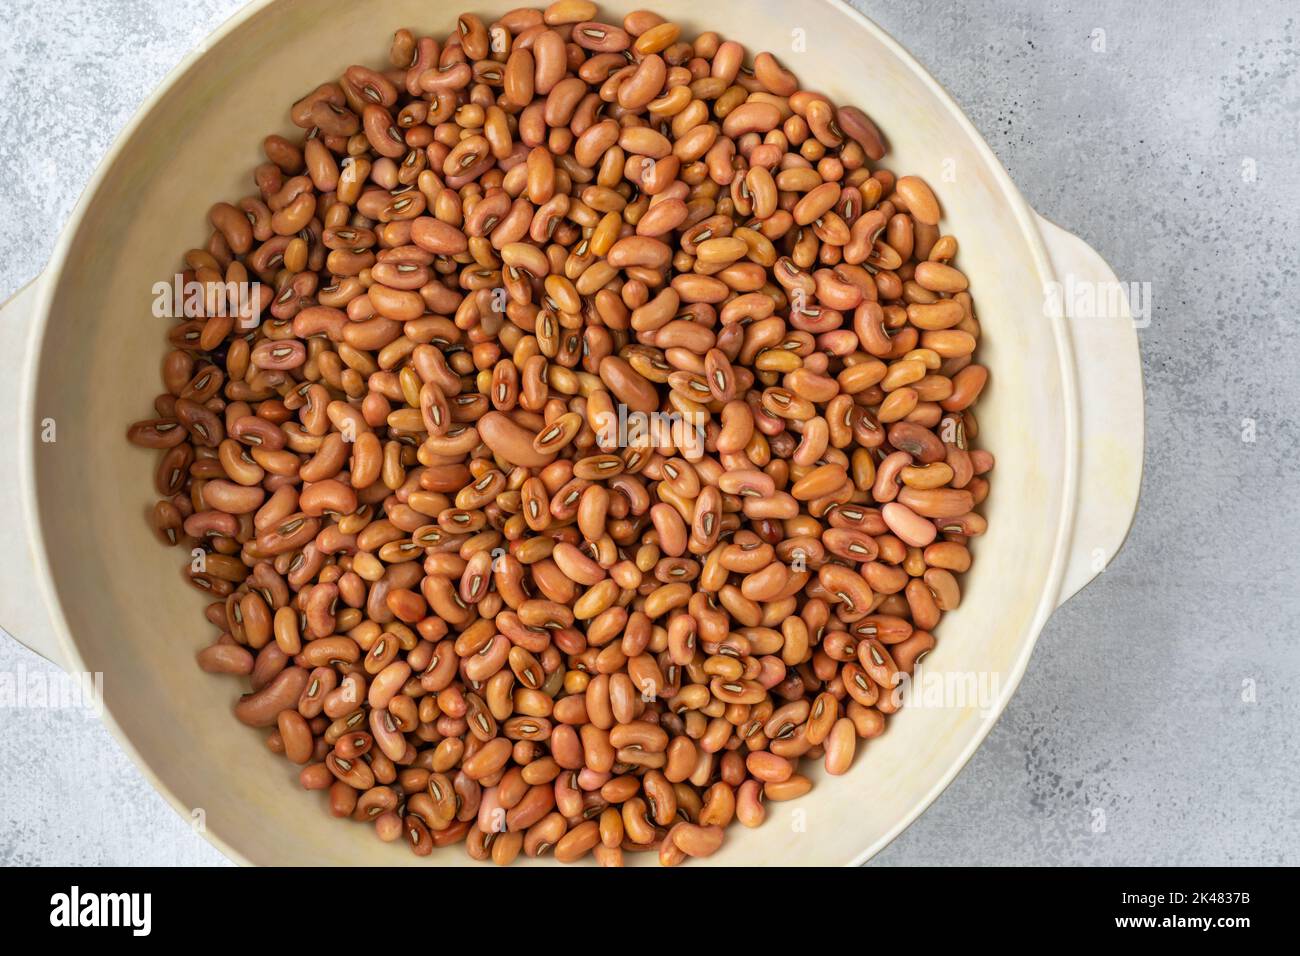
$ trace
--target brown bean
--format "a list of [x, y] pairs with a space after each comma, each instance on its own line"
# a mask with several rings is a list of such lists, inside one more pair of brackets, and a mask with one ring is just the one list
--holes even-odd
[[235, 715], [240, 721], [250, 726], [259, 727], [269, 726], [275, 723], [280, 712], [295, 706], [307, 682], [308, 672], [301, 667], [287, 667], [276, 675], [266, 686], [240, 699], [234, 706]]
[[847, 772], [852, 763], [856, 746], [856, 734], [853, 722], [846, 717], [836, 721], [825, 743], [825, 765], [827, 772], [832, 775], [841, 775]]
[[721, 847], [723, 840], [723, 828], [719, 826], [698, 826], [690, 824], [685, 824], [674, 828], [672, 838], [675, 845], [689, 857], [706, 857], [712, 855]]
[[199, 665], [205, 672], [244, 675], [250, 674], [254, 666], [254, 658], [246, 649], [236, 644], [215, 643], [201, 650], [197, 656]]
[[[211, 597], [206, 618], [218, 629], [196, 656], [204, 671], [249, 676], [252, 690], [234, 705], [238, 720], [269, 729], [268, 747], [298, 765], [304, 788], [327, 791], [330, 814], [365, 822], [420, 857], [461, 841], [472, 858], [506, 864], [522, 854], [621, 866], [624, 851], [653, 849], [666, 866], [718, 851], [730, 821], [761, 825], [765, 799], [794, 800], [809, 792], [804, 756], [840, 775], [901, 704], [894, 687], [932, 647], [943, 614], [959, 606], [994, 465], [973, 410], [990, 377], [978, 354], [982, 331], [956, 237], [940, 231], [940, 199], [922, 179], [883, 168], [886, 141], [866, 113], [807, 90], [773, 57], [710, 33], [695, 37], [649, 10], [606, 24], [588, 0], [559, 0], [543, 9], [517, 8], [492, 21], [465, 12], [450, 39], [398, 30], [384, 70], [354, 65], [291, 105], [300, 137], [267, 136], [249, 196], [208, 206], [206, 244], [179, 257], [204, 294], [202, 314], [173, 324], [152, 412], [127, 430], [131, 443], [158, 450], [149, 519], [159, 539], [185, 553], [184, 577]], [[263, 291], [247, 306], [229, 300], [228, 288], [256, 279]]]
[[554, 452], [539, 452], [533, 446], [533, 435], [504, 414], [494, 411], [488, 413], [478, 420], [476, 426], [484, 443], [506, 461], [528, 467], [542, 467], [554, 460]]
[[940, 212], [937, 200], [928, 185], [917, 176], [903, 176], [898, 179], [895, 185], [896, 190], [905, 203], [907, 211], [920, 223], [931, 226], [938, 225]]

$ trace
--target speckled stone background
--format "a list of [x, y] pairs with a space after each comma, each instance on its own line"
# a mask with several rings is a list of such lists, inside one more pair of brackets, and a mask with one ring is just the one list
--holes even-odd
[[[1205, 0], [1139, 5], [1123, 0], [1005, 0], [989, 3], [854, 0], [916, 55], [951, 90], [1037, 209], [1098, 248], [1123, 280], [1152, 283], [1155, 311], [1140, 335], [1147, 391], [1148, 446], [1142, 505], [1126, 548], [1103, 576], [1053, 616], [1011, 706], [964, 772], [920, 820], [875, 859], [877, 864], [1300, 864], [1299, 717], [1300, 713], [1300, 494], [1300, 377], [1296, 356], [1300, 92], [1297, 9], [1291, 0], [1256, 0], [1246, 9]], [[118, 129], [173, 65], [241, 4], [232, 0], [6, 0], [0, 36], [1, 299], [39, 272], [77, 196]], [[219, 864], [225, 861], [157, 796], [101, 725], [78, 712], [17, 708], [0, 715], [0, 864]], [[16, 643], [0, 636], [0, 672], [49, 667]]]

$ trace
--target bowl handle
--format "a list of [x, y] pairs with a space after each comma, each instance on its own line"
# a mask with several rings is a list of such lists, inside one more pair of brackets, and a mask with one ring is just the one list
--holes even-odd
[[1063, 603], [1100, 574], [1119, 551], [1131, 527], [1139, 496], [1144, 455], [1144, 400], [1137, 330], [1149, 321], [1149, 288], [1123, 285], [1099, 254], [1081, 239], [1040, 216], [1037, 221], [1054, 267], [1057, 284], [1044, 290], [1045, 310], [1064, 313], [1073, 351], [1080, 410], [1079, 480], [1078, 505], [1058, 604]]
[[[34, 557], [28, 533], [29, 516], [25, 514], [21, 493], [19, 454], [12, 450], [0, 456], [0, 552], [11, 558], [0, 581], [0, 627], [27, 647], [59, 666], [67, 670], [67, 657], [60, 646], [37, 581]], [[23, 362], [41, 280], [39, 275], [0, 306], [0, 433], [19, 438], [27, 424], [19, 422], [23, 381]]]

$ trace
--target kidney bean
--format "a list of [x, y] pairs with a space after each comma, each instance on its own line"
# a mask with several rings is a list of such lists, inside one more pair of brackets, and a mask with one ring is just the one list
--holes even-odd
[[940, 215], [938, 203], [929, 186], [917, 176], [903, 176], [898, 179], [895, 185], [895, 190], [902, 201], [905, 210], [919, 223], [930, 226], [937, 225]]
[[972, 411], [990, 376], [976, 359], [980, 331], [955, 237], [940, 232], [940, 201], [924, 180], [882, 169], [886, 141], [864, 112], [808, 91], [768, 52], [754, 55], [712, 33], [687, 42], [680, 26], [646, 10], [607, 24], [588, 0], [559, 0], [542, 10], [520, 8], [491, 23], [465, 13], [450, 43], [398, 30], [384, 72], [355, 64], [290, 107], [298, 137], [268, 136], [250, 196], [209, 207], [210, 243], [183, 256], [188, 273], [208, 285], [257, 277], [268, 293], [248, 318], [209, 313], [173, 326], [153, 416], [128, 428], [130, 442], [158, 452], [151, 523], [163, 543], [202, 548], [202, 569], [186, 564], [186, 579], [219, 599], [207, 612], [221, 635], [196, 655], [203, 670], [248, 676], [253, 690], [234, 705], [241, 722], [275, 729], [270, 738], [336, 817], [374, 822], [376, 835], [421, 855], [462, 840], [472, 858], [507, 864], [521, 853], [621, 866], [624, 849], [654, 849], [666, 866], [715, 852], [732, 817], [751, 828], [764, 821], [764, 799], [798, 799], [812, 786], [799, 760], [822, 758], [830, 776], [849, 772], [858, 742], [884, 732], [897, 680], [937, 645], [932, 629], [959, 604], [993, 464]]
[[247, 650], [233, 643], [226, 644], [218, 642], [203, 649], [197, 655], [199, 665], [205, 672], [244, 675], [252, 674], [255, 659]]
[[235, 716], [242, 722], [250, 726], [259, 727], [269, 726], [275, 723], [280, 712], [288, 708], [296, 707], [298, 699], [307, 684], [308, 672], [300, 667], [288, 667], [280, 672], [258, 691], [244, 696], [234, 705]]
[[313, 734], [307, 722], [295, 709], [284, 709], [277, 716], [277, 724], [280, 735], [284, 743], [284, 754], [292, 763], [303, 764], [310, 762], [313, 752]]

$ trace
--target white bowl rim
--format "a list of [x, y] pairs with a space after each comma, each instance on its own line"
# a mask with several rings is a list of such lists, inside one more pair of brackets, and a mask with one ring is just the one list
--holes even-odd
[[[981, 723], [968, 744], [908, 812], [874, 841], [844, 861], [843, 866], [860, 866], [885, 847], [922, 814], [957, 776], [989, 734], [1017, 689], [1042, 629], [1057, 603], [1078, 503], [1080, 430], [1077, 381], [1068, 331], [1062, 315], [1050, 312], [1046, 317], [1053, 327], [1064, 405], [1065, 437], [1064, 492], [1050, 567], [1021, 648], [1001, 686], [993, 718]], [[20, 391], [19, 421], [32, 421], [43, 350], [54, 296], [86, 211], [136, 131], [153, 112], [163, 97], [207, 55], [210, 47], [235, 32], [280, 0], [252, 0], [209, 34], [171, 70], [123, 126], [89, 180], [59, 236], [36, 293]], [[1042, 283], [1055, 274], [1037, 225], [1037, 216], [988, 144], [950, 94], [902, 45], [868, 17], [840, 0], [818, 0], [844, 14], [879, 41], [944, 108], [965, 134], [993, 177], [993, 182], [1020, 226]], [[75, 670], [82, 662], [57, 593], [39, 512], [34, 457], [34, 433], [26, 430], [18, 447], [19, 501], [27, 520], [29, 542], [38, 585], [62, 659]], [[146, 761], [105, 705], [102, 719], [127, 755], [153, 787], [184, 820], [190, 811]], [[242, 866], [253, 863], [212, 828], [205, 828], [201, 835], [229, 859]]]

